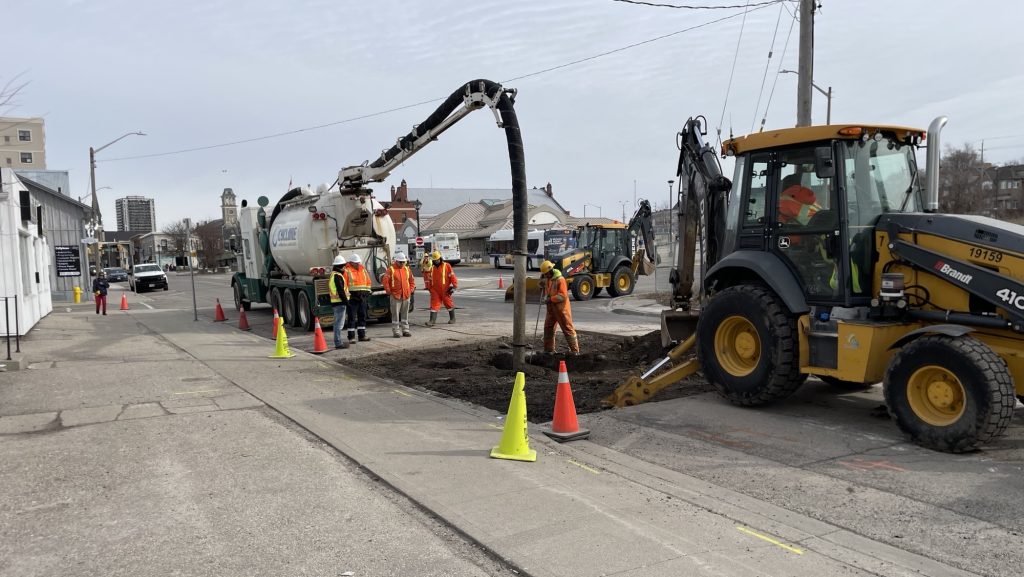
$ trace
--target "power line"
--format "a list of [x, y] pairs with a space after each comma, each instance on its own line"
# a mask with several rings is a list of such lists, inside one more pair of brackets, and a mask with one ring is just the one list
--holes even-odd
[[794, 25], [798, 21], [797, 16], [793, 13], [783, 50], [782, 55], [779, 60], [779, 64], [769, 96], [761, 123], [761, 129], [763, 131], [769, 109], [773, 99], [774, 93], [778, 80], [781, 75], [781, 69], [784, 64], [785, 55], [788, 49], [788, 45]]
[[612, 0], [618, 2], [655, 7], [679, 9], [700, 10], [729, 9], [736, 9], [761, 6], [766, 6], [783, 2], [786, 0], [768, 0], [752, 4], [744, 5], [718, 5], [714, 6], [694, 5], [681, 5], [654, 3], [636, 0]]
[[745, 7], [743, 14], [743, 17], [735, 51], [734, 58], [731, 69], [722, 111], [717, 129], [718, 142], [720, 146], [722, 142], [721, 135], [721, 129], [727, 107], [729, 96], [731, 92], [731, 86], [733, 79], [743, 34], [745, 27], [745, 22], [748, 11]]
[[[168, 156], [213, 149], [277, 138], [354, 122], [441, 101], [446, 97], [438, 97], [406, 105], [323, 124], [234, 141], [164, 152], [103, 159], [97, 159], [97, 162], [111, 162]], [[742, 13], [738, 13], [722, 17], [666, 34], [551, 67], [503, 80], [503, 84], [528, 78], [579, 64], [655, 42], [738, 17], [785, 0], [771, 0], [773, 1], [758, 4], [753, 8]]]
[[779, 12], [768, 55], [765, 68], [763, 75], [758, 98], [755, 108], [755, 113], [752, 122], [750, 132], [753, 133], [765, 84], [767, 76], [774, 50], [774, 46], [783, 10], [781, 3], [780, 5]]

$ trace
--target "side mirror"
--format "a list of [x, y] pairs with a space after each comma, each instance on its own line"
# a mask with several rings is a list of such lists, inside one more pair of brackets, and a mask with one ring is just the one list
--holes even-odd
[[819, 179], [832, 178], [835, 174], [835, 167], [833, 161], [831, 147], [827, 146], [815, 147], [815, 174]]

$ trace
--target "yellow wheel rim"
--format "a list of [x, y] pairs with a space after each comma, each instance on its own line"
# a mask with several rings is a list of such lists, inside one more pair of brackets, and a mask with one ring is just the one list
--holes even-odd
[[940, 366], [930, 365], [919, 369], [912, 374], [907, 383], [907, 395], [909, 404], [916, 416], [930, 425], [939, 426], [949, 426], [958, 421], [965, 411], [966, 393], [961, 381], [949, 370]]
[[720, 366], [733, 376], [740, 377], [748, 375], [755, 370], [759, 362], [761, 354], [760, 341], [756, 330], [750, 321], [741, 316], [732, 316], [725, 319], [718, 327], [715, 333], [715, 349]]
[[623, 291], [627, 290], [630, 286], [631, 280], [628, 275], [621, 275], [618, 280], [618, 289]]
[[590, 282], [585, 280], [580, 283], [580, 288], [581, 294], [588, 295], [592, 293], [592, 287]]

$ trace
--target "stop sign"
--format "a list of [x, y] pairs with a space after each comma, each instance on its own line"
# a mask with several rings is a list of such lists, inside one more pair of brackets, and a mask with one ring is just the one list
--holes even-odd
[[417, 247], [421, 247], [424, 245], [424, 241], [423, 237], [416, 237], [415, 239], [415, 243]]

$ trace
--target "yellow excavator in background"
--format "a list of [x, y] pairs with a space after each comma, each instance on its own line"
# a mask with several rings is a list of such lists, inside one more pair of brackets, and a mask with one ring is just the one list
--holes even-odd
[[[733, 181], [723, 177], [714, 151], [704, 142], [706, 119], [690, 118], [679, 135], [678, 258], [670, 275], [674, 306], [662, 315], [662, 344], [675, 347], [653, 367], [619, 387], [605, 402], [613, 407], [641, 403], [662, 389], [699, 370], [724, 398], [737, 405], [755, 406], [785, 399], [811, 375], [835, 386], [846, 387], [883, 383], [887, 410], [900, 429], [919, 445], [947, 452], [969, 451], [1002, 433], [1011, 420], [1017, 397], [1024, 395], [1024, 227], [981, 216], [939, 214], [938, 207], [940, 132], [947, 118], [935, 118], [928, 131], [900, 126], [855, 124], [797, 127], [732, 138], [722, 144], [721, 155], [736, 157]], [[927, 143], [927, 187], [921, 188], [915, 152]]]
[[[618, 222], [597, 224], [587, 223], [578, 227], [573, 233], [568, 251], [547, 257], [565, 277], [574, 299], [578, 301], [589, 300], [605, 288], [612, 297], [629, 295], [634, 292], [637, 276], [653, 274], [655, 263], [655, 250], [651, 207], [648, 201], [641, 199], [637, 211], [626, 225]], [[541, 290], [541, 280], [533, 278], [526, 278], [527, 302], [539, 302]], [[515, 287], [510, 285], [506, 292], [505, 301], [513, 300]]]

